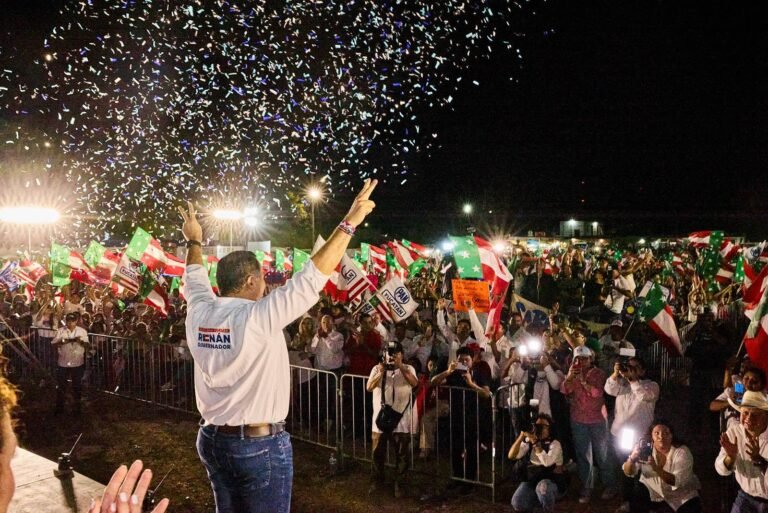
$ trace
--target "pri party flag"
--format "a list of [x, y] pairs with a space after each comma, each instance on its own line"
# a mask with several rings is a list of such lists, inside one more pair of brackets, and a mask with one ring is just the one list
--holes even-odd
[[93, 270], [93, 275], [96, 280], [103, 284], [111, 282], [113, 276], [118, 266], [120, 260], [120, 256], [114, 252], [109, 250], [98, 242], [92, 241], [89, 246], [83, 258]]
[[674, 320], [674, 315], [667, 302], [669, 291], [663, 287], [648, 280], [644, 286], [638, 297], [645, 298], [639, 310], [639, 315], [657, 335], [662, 343], [666, 348], [670, 356], [683, 356], [682, 348], [677, 329]]
[[138, 227], [126, 249], [125, 252], [129, 258], [140, 261], [152, 270], [161, 270], [166, 266], [168, 259], [159, 242], [143, 229]]
[[745, 313], [752, 318], [744, 338], [744, 343], [750, 360], [765, 371], [768, 372], [768, 288], [765, 288], [759, 301], [756, 307], [748, 309]]

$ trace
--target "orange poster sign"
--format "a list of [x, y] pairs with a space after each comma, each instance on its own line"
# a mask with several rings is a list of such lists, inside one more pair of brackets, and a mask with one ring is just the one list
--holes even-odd
[[479, 280], [470, 280], [452, 279], [452, 285], [454, 306], [454, 310], [465, 312], [468, 310], [466, 304], [470, 301], [475, 311], [479, 313], [487, 313], [489, 310], [489, 287], [488, 282]]

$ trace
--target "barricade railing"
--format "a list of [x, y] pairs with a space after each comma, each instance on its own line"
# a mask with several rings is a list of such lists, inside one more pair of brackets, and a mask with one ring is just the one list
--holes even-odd
[[334, 372], [299, 366], [291, 365], [291, 403], [286, 423], [292, 437], [306, 442], [340, 451], [339, 444], [339, 378]]

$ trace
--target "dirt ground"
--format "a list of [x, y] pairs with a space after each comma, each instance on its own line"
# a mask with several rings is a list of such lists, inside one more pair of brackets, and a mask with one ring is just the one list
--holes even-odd
[[[193, 415], [160, 408], [144, 403], [99, 393], [90, 394], [81, 417], [53, 416], [53, 390], [29, 385], [23, 389], [17, 429], [22, 447], [54, 460], [63, 451], [68, 451], [81, 431], [83, 437], [72, 458], [76, 470], [104, 484], [118, 465], [139, 458], [156, 473], [156, 481], [173, 466], [172, 471], [158, 492], [158, 496], [171, 498], [171, 511], [197, 513], [213, 511], [213, 498], [204, 469], [198, 459], [195, 447], [197, 420]], [[367, 495], [369, 467], [366, 463], [347, 459], [343, 469], [335, 476], [330, 475], [328, 460], [330, 450], [294, 440], [295, 473], [292, 511], [298, 512], [374, 512], [391, 513], [422, 512], [432, 513], [485, 512], [511, 512], [509, 501], [516, 485], [510, 481], [504, 483], [497, 492], [497, 503], [491, 503], [489, 489], [481, 489], [472, 495], [459, 496], [455, 483], [435, 478], [427, 473], [412, 472], [405, 497], [395, 502], [389, 487], [372, 496]], [[724, 481], [714, 473], [713, 463], [717, 448], [716, 438], [706, 437], [712, 443], [688, 444], [694, 452], [697, 474], [702, 482], [702, 493], [707, 513], [719, 511]], [[591, 505], [581, 505], [576, 502], [577, 479], [573, 479], [569, 497], [558, 503], [558, 512], [612, 513], [618, 505], [618, 500], [607, 502], [594, 498]], [[673, 395], [666, 402], [665, 416], [676, 419], [683, 397]], [[690, 427], [689, 440], [704, 440], [700, 426]]]

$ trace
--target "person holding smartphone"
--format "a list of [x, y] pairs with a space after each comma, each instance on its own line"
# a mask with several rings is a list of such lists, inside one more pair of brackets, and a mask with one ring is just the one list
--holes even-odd
[[627, 477], [634, 477], [640, 474], [640, 478], [635, 483], [629, 503], [629, 513], [642, 513], [656, 510], [659, 505], [666, 503], [675, 513], [701, 513], [702, 507], [698, 492], [701, 483], [693, 472], [693, 457], [688, 447], [677, 440], [670, 424], [662, 420], [655, 420], [652, 427], [650, 445], [644, 439], [638, 442], [621, 468]]

